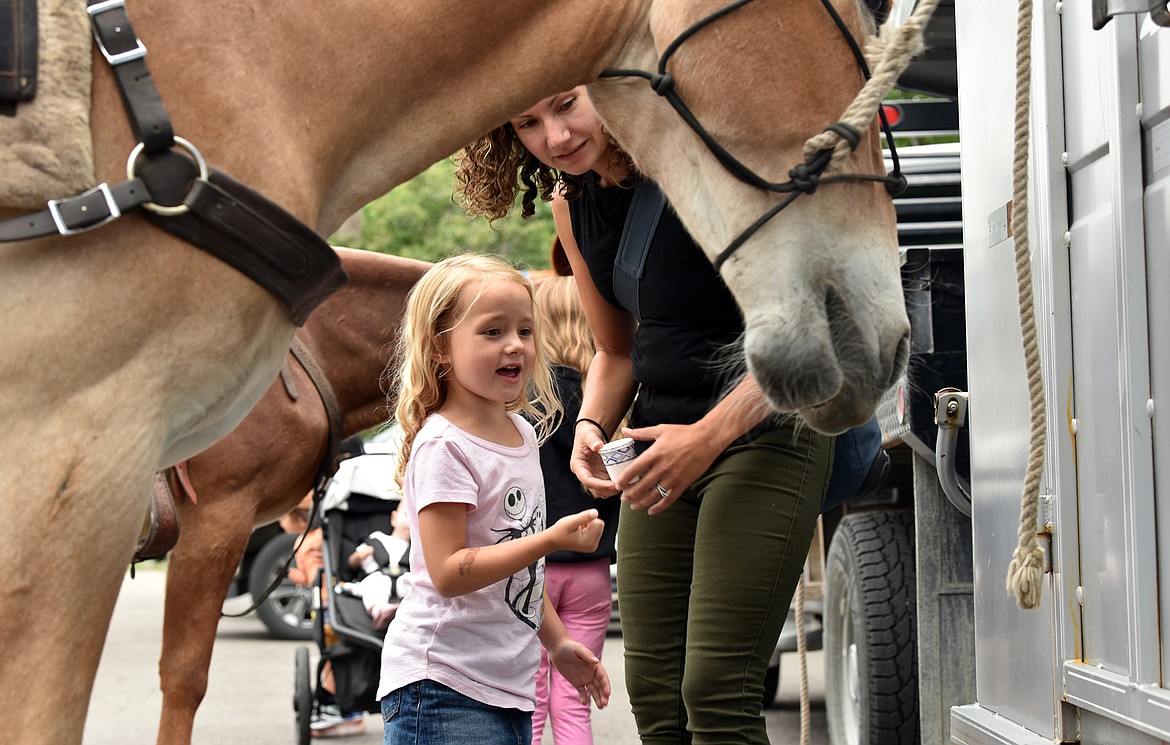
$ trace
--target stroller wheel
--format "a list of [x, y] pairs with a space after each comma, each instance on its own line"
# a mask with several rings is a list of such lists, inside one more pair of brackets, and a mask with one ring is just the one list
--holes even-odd
[[308, 648], [302, 647], [295, 651], [295, 673], [294, 708], [296, 715], [296, 737], [297, 745], [310, 745], [311, 736], [310, 727], [313, 705], [312, 691], [310, 679], [309, 654]]

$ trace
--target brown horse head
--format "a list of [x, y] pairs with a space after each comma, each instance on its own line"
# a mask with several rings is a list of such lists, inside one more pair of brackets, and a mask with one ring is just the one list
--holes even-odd
[[[799, 413], [814, 429], [835, 433], [869, 419], [882, 395], [902, 373], [908, 354], [908, 323], [901, 290], [895, 220], [891, 197], [880, 182], [825, 183], [812, 194], [802, 194], [756, 232], [722, 266], [722, 276], [740, 304], [746, 322], [745, 361], [775, 409]], [[676, 90], [713, 138], [762, 178], [784, 183], [791, 168], [804, 162], [803, 143], [839, 119], [866, 79], [825, 6], [815, 1], [756, 0], [722, 17], [681, 43], [668, 65]], [[639, 169], [659, 182], [690, 232], [713, 260], [746, 228], [786, 197], [751, 186], [733, 176], [680, 120], [678, 114], [640, 79], [606, 79], [590, 86], [590, 94], [611, 133], [632, 154]], [[617, 66], [653, 70], [665, 48], [699, 18], [724, 5], [720, 2], [685, 3], [661, 1], [651, 5], [648, 28], [631, 42]], [[885, 175], [876, 122], [841, 171]], [[837, 0], [836, 9], [862, 46], [875, 29], [868, 9], [853, 0]]]

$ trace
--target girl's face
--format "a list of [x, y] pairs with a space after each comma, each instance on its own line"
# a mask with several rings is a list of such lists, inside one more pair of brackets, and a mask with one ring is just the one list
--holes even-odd
[[543, 100], [510, 121], [522, 144], [539, 160], [547, 166], [572, 175], [581, 175], [591, 170], [598, 170], [611, 146], [583, 85], [573, 89], [556, 94]]
[[525, 286], [513, 281], [482, 281], [468, 284], [463, 290], [456, 311], [457, 324], [447, 334], [447, 351], [439, 360], [448, 366], [447, 405], [478, 408], [511, 402], [523, 395], [535, 364], [536, 354], [532, 300]]

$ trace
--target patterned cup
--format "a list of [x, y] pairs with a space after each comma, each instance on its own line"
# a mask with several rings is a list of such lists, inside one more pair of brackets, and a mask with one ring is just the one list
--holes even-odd
[[630, 438], [623, 438], [606, 444], [599, 451], [602, 461], [606, 468], [611, 480], [616, 481], [620, 475], [636, 457], [634, 446], [634, 440]]

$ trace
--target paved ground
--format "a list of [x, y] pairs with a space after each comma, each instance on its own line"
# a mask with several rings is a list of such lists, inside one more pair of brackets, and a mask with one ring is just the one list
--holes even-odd
[[[194, 745], [295, 745], [293, 698], [295, 649], [310, 643], [271, 640], [259, 620], [251, 615], [239, 619], [222, 618], [213, 657], [208, 695], [195, 719]], [[87, 745], [147, 745], [154, 742], [161, 702], [156, 669], [160, 649], [165, 571], [141, 568], [136, 579], [124, 582], [93, 692], [83, 743]], [[594, 715], [596, 744], [636, 745], [638, 741], [621, 677], [621, 636], [610, 636], [603, 659], [616, 685], [610, 706]], [[772, 745], [796, 745], [800, 741], [797, 656], [786, 654], [782, 668], [781, 690], [777, 704], [766, 713]], [[812, 722], [810, 745], [826, 745], [820, 653], [809, 655]], [[341, 745], [378, 745], [382, 733], [376, 721], [368, 717], [364, 736], [321, 741]], [[229, 600], [225, 610], [237, 611], [247, 607], [247, 597]], [[552, 745], [551, 734], [542, 743]]]

